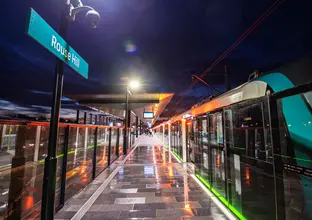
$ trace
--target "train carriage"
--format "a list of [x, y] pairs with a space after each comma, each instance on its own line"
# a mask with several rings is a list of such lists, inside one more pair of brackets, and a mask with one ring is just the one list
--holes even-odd
[[242, 85], [215, 98], [194, 106], [189, 110], [172, 118], [167, 123], [171, 123], [171, 149], [178, 157], [183, 158], [182, 133], [182, 120], [185, 120], [186, 132], [186, 160], [195, 164], [196, 174], [210, 189], [213, 193], [241, 219], [312, 219], [312, 212], [309, 208], [312, 203], [312, 107], [312, 90], [311, 85], [312, 75], [310, 71], [312, 64], [311, 58], [282, 68], [277, 71], [267, 73], [252, 79]]

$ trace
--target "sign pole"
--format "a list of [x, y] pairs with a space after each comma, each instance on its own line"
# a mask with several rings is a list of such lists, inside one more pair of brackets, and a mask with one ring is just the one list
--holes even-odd
[[[56, 174], [57, 162], [56, 153], [58, 138], [58, 132], [61, 102], [62, 93], [63, 87], [64, 69], [64, 65], [63, 61], [57, 58], [56, 60], [55, 77], [55, 81], [51, 111], [50, 124], [49, 137], [47, 157], [45, 158], [44, 173], [42, 195], [41, 220], [53, 220], [54, 218], [55, 187], [56, 185]], [[61, 14], [61, 22], [60, 26], [59, 33], [65, 40], [66, 37], [67, 30], [68, 24], [68, 20], [67, 16], [69, 9], [69, 5], [65, 4], [64, 9]]]
[[127, 84], [126, 89], [126, 97], [125, 114], [125, 118], [124, 135], [123, 150], [123, 154], [125, 155], [127, 154], [128, 142], [128, 125], [129, 121], [128, 116], [129, 118], [128, 114], [129, 106], [129, 93], [128, 95], [129, 90], [129, 86]]

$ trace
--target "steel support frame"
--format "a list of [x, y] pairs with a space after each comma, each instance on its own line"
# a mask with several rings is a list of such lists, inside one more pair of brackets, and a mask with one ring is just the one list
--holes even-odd
[[125, 155], [127, 154], [128, 142], [128, 134], [129, 118], [129, 110], [128, 112], [129, 108], [129, 87], [127, 84], [126, 89], [126, 97], [125, 114], [125, 120], [124, 135], [123, 150], [123, 154]]
[[[57, 162], [56, 153], [58, 137], [59, 126], [59, 122], [61, 103], [62, 92], [63, 88], [64, 72], [64, 64], [62, 60], [56, 58], [55, 77], [55, 81], [52, 99], [51, 112], [50, 122], [49, 139], [48, 145], [47, 156], [45, 159], [42, 191], [41, 212], [41, 220], [53, 220], [54, 218], [55, 189], [56, 185], [56, 174]], [[59, 34], [65, 41], [68, 27], [68, 21], [67, 16], [70, 10], [70, 5], [64, 3], [61, 13], [60, 25]]]

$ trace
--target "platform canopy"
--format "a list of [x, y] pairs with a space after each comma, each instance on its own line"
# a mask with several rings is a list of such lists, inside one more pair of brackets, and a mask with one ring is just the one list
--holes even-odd
[[[129, 110], [141, 120], [145, 123], [149, 122], [153, 125], [157, 119], [171, 100], [174, 94], [175, 93], [135, 93], [130, 95], [129, 96]], [[121, 118], [125, 118], [125, 114], [126, 94], [79, 94], [77, 95], [68, 95], [66, 96], [76, 101], [81, 105], [83, 105], [94, 108]], [[144, 119], [143, 114], [145, 112], [154, 112], [154, 119]]]

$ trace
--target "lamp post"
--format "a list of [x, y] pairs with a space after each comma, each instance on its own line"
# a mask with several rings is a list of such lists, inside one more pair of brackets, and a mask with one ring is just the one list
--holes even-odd
[[[41, 220], [54, 220], [55, 185], [56, 187], [56, 174], [57, 162], [56, 153], [58, 137], [59, 118], [63, 86], [64, 72], [64, 64], [62, 60], [58, 59], [56, 60], [55, 75], [55, 81], [51, 109], [50, 125], [49, 134], [49, 139], [47, 152], [47, 156], [45, 159], [44, 172], [42, 192], [41, 211]], [[94, 28], [97, 26], [100, 18], [99, 14], [92, 8], [88, 6], [84, 6], [81, 2], [81, 0], [65, 0], [62, 8], [59, 32], [60, 36], [65, 40], [69, 22], [74, 22], [76, 14], [86, 10], [86, 18], [91, 27]]]
[[129, 95], [131, 95], [130, 87], [131, 88], [135, 89], [138, 88], [140, 85], [141, 84], [137, 81], [132, 81], [126, 85], [126, 97], [125, 114], [125, 123], [124, 130], [125, 128], [124, 135], [123, 150], [123, 154], [125, 155], [127, 154], [128, 138], [128, 130], [130, 121], [129, 108]]

